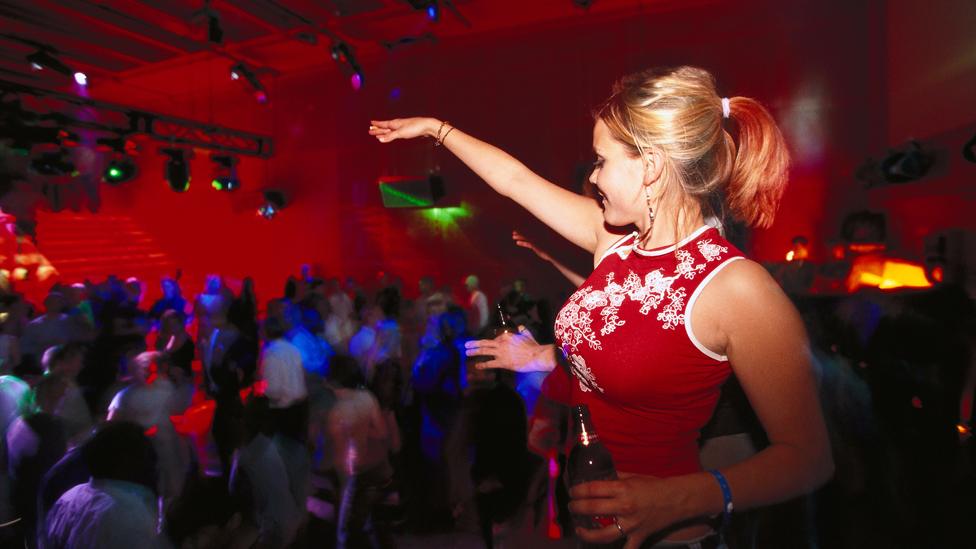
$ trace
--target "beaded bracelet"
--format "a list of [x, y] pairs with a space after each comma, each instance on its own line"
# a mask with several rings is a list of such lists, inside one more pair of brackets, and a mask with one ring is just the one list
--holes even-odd
[[447, 120], [441, 122], [441, 124], [437, 132], [434, 145], [437, 146], [441, 146], [446, 138], [449, 134], [455, 128], [452, 126], [450, 126], [447, 132], [442, 136], [441, 136], [444, 126], [449, 124]]

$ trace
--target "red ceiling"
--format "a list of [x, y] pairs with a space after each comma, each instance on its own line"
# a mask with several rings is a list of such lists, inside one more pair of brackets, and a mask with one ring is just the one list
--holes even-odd
[[181, 94], [176, 75], [185, 80], [197, 65], [213, 71], [213, 64], [242, 60], [257, 68], [259, 74], [281, 75], [331, 64], [327, 49], [334, 38], [348, 42], [364, 64], [395, 49], [409, 47], [413, 40], [494, 39], [508, 32], [554, 26], [567, 29], [599, 19], [625, 17], [636, 13], [663, 12], [722, 2], [718, 0], [595, 0], [588, 9], [578, 8], [572, 0], [441, 0], [441, 20], [433, 23], [404, 0], [213, 0], [209, 6], [218, 15], [225, 37], [223, 46], [207, 44], [203, 0], [0, 0], [0, 78], [48, 87], [62, 85], [58, 76], [32, 73], [24, 57], [41, 45], [54, 48], [69, 66], [88, 72], [95, 97], [133, 99], [132, 90], [153, 90], [159, 94]]

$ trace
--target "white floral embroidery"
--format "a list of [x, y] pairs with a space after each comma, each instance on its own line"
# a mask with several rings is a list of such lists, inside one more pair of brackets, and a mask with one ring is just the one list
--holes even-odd
[[582, 356], [575, 354], [569, 354], [569, 358], [572, 368], [574, 374], [577, 378], [581, 392], [589, 392], [595, 389], [602, 393], [604, 390], [597, 382], [590, 368], [586, 364]]
[[[585, 342], [590, 350], [603, 350], [601, 338], [610, 335], [627, 322], [619, 318], [620, 309], [629, 301], [639, 303], [639, 313], [646, 316], [656, 309], [656, 319], [666, 331], [685, 324], [684, 312], [688, 290], [684, 287], [674, 287], [675, 283], [682, 278], [692, 280], [705, 271], [708, 264], [720, 259], [729, 249], [708, 239], [697, 242], [697, 249], [704, 262], [695, 265], [695, 257], [687, 249], [680, 249], [675, 252], [677, 263], [673, 274], [667, 276], [661, 268], [645, 273], [643, 279], [633, 271], [629, 271], [622, 283], [616, 281], [614, 272], [606, 274], [604, 288], [599, 289], [591, 285], [585, 285], [572, 294], [567, 303], [560, 311], [555, 322], [555, 334], [571, 364], [582, 391], [604, 391], [597, 381], [596, 375], [587, 365], [578, 348]], [[599, 337], [595, 331], [599, 322]]]
[[696, 274], [701, 272], [706, 268], [706, 264], [693, 265], [694, 259], [690, 252], [683, 250], [678, 250], [675, 254], [678, 260], [678, 264], [676, 270], [677, 276], [684, 276], [685, 278], [690, 280], [694, 278]]
[[685, 320], [685, 316], [683, 312], [686, 294], [685, 288], [679, 288], [669, 294], [671, 301], [657, 316], [657, 320], [664, 321], [663, 325], [664, 329], [672, 329], [679, 325], [684, 325]]
[[697, 246], [699, 251], [705, 259], [706, 261], [710, 262], [714, 261], [723, 253], [727, 253], [729, 248], [712, 243], [711, 239], [706, 239], [698, 242]]

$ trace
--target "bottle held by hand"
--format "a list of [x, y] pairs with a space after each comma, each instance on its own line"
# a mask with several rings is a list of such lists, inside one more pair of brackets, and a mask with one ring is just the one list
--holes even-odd
[[[567, 479], [570, 487], [586, 482], [602, 480], [614, 480], [618, 478], [611, 454], [604, 444], [600, 441], [591, 419], [589, 410], [587, 405], [581, 404], [573, 407], [572, 412], [576, 442], [570, 452], [567, 465]], [[613, 524], [613, 516], [588, 516], [574, 515], [574, 522], [580, 527], [590, 529], [599, 529]]]

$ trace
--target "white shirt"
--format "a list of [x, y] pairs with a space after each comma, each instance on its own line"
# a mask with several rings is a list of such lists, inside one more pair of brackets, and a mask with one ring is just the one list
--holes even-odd
[[470, 317], [474, 325], [470, 327], [470, 331], [476, 334], [486, 327], [489, 321], [489, 316], [488, 301], [486, 295], [481, 291], [476, 289], [471, 294], [469, 303]]
[[47, 547], [62, 549], [86, 549], [91, 548], [114, 549], [127, 549], [135, 547], [146, 549], [166, 547], [165, 541], [156, 534], [157, 504], [150, 490], [143, 486], [125, 481], [105, 479], [95, 479], [74, 487], [60, 497], [48, 514], [46, 522]]
[[266, 383], [265, 393], [274, 409], [287, 407], [307, 397], [307, 391], [301, 354], [298, 348], [286, 340], [279, 338], [267, 343], [262, 352], [260, 363], [260, 376]]

